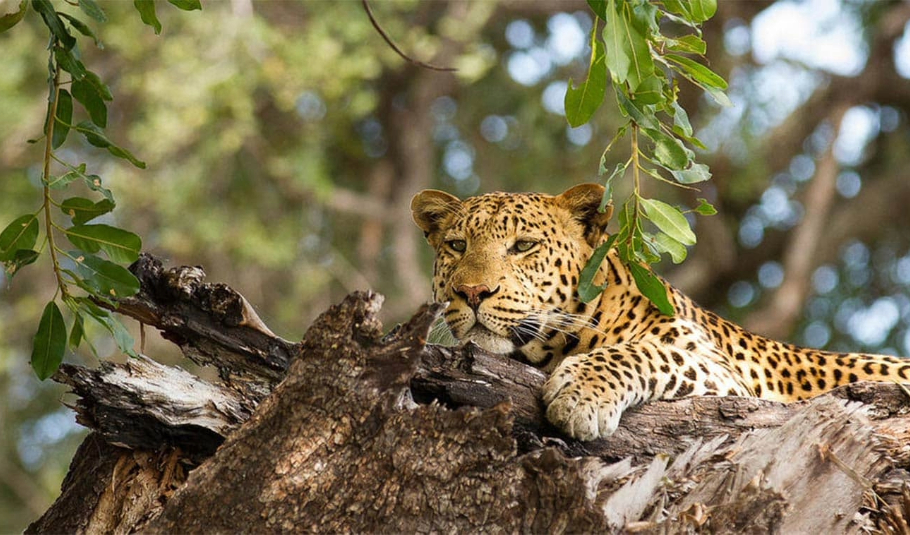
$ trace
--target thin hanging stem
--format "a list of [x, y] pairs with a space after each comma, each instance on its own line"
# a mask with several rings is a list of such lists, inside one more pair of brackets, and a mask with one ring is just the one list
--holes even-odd
[[51, 212], [54, 202], [51, 196], [49, 185], [50, 179], [50, 166], [53, 156], [53, 136], [56, 122], [57, 108], [59, 97], [61, 71], [59, 65], [55, 62], [51, 52], [51, 60], [54, 65], [54, 71], [53, 98], [48, 110], [48, 122], [45, 134], [45, 148], [43, 174], [43, 191], [44, 199], [42, 207], [45, 218], [45, 230], [53, 266], [54, 273], [59, 291], [65, 300], [68, 296], [68, 291], [58, 259], [53, 230], [55, 226], [52, 221]]
[[631, 156], [633, 171], [633, 192], [632, 199], [633, 207], [629, 223], [629, 233], [626, 239], [627, 249], [631, 257], [627, 261], [634, 261], [634, 253], [633, 242], [635, 234], [635, 230], [638, 226], [640, 191], [640, 173], [641, 169], [639, 145], [638, 144], [639, 126], [633, 123], [631, 137]]

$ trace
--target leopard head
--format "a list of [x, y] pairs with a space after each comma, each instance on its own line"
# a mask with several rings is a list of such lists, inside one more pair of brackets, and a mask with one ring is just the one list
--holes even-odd
[[582, 268], [605, 235], [605, 228], [612, 212], [611, 205], [603, 212], [598, 211], [605, 189], [597, 184], [582, 184], [556, 196], [532, 193], [492, 193], [461, 200], [445, 192], [426, 190], [416, 195], [411, 204], [413, 218], [435, 250], [433, 293], [436, 301], [450, 303], [444, 319], [458, 340], [471, 340], [490, 352], [510, 354], [518, 350], [533, 363], [543, 359], [553, 340], [580, 330], [583, 325], [575, 311], [583, 309], [575, 294]]

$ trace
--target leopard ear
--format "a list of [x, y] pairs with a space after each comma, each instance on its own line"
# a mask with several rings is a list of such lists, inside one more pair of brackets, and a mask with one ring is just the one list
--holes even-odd
[[459, 210], [462, 204], [461, 200], [454, 196], [445, 192], [437, 190], [423, 190], [413, 197], [411, 203], [412, 217], [417, 226], [421, 228], [427, 237], [439, 229], [442, 219], [447, 215]]
[[556, 202], [570, 211], [575, 218], [585, 226], [585, 238], [592, 247], [596, 247], [604, 233], [613, 212], [612, 203], [606, 205], [602, 213], [599, 208], [606, 190], [601, 184], [588, 183], [572, 187], [556, 197]]

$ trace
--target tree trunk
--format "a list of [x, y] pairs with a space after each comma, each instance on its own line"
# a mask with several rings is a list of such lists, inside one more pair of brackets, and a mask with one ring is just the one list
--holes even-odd
[[872, 528], [907, 534], [910, 509], [910, 395], [896, 384], [855, 384], [806, 402], [787, 405], [751, 398], [695, 398], [647, 404], [624, 415], [619, 430], [609, 439], [583, 443], [567, 439], [545, 422], [538, 394], [544, 374], [521, 363], [486, 353], [474, 346], [454, 348], [426, 345], [427, 332], [442, 310], [438, 305], [425, 306], [407, 323], [384, 335], [377, 316], [383, 297], [371, 292], [355, 293], [322, 314], [298, 345], [279, 339], [266, 328], [240, 294], [223, 285], [205, 283], [200, 268], [164, 269], [158, 261], [145, 255], [132, 268], [143, 284], [140, 294], [122, 301], [117, 311], [159, 328], [195, 362], [218, 368], [220, 380], [215, 384], [144, 357], [91, 370], [66, 364], [53, 378], [73, 387], [78, 421], [94, 430], [77, 452], [58, 500], [27, 532], [160, 533], [299, 531], [354, 532], [686, 532], [835, 533]]

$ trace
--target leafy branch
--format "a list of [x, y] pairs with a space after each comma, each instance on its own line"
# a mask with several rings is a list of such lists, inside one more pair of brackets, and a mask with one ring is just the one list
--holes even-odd
[[[612, 203], [613, 182], [632, 169], [633, 191], [619, 213], [620, 231], [597, 249], [583, 272], [579, 286], [579, 297], [588, 302], [605, 289], [593, 284], [593, 277], [609, 249], [615, 245], [621, 259], [629, 268], [640, 291], [666, 315], [675, 313], [662, 281], [644, 266], [660, 261], [661, 254], [668, 253], [675, 264], [687, 257], [687, 247], [695, 244], [696, 238], [683, 211], [662, 201], [646, 198], [641, 193], [641, 174], [684, 188], [711, 178], [707, 165], [696, 162], [695, 152], [689, 146], [704, 149], [702, 142], [695, 137], [686, 112], [678, 103], [678, 78], [684, 79], [703, 89], [720, 105], [729, 106], [730, 102], [722, 91], [728, 87], [724, 79], [691, 57], [703, 59], [706, 48], [699, 26], [716, 12], [716, 0], [587, 0], [596, 16], [591, 35], [591, 55], [587, 79], [577, 86], [570, 80], [565, 98], [566, 117], [571, 126], [577, 127], [589, 121], [604, 102], [608, 80], [612, 86], [620, 113], [627, 119], [603, 152], [599, 171], [606, 188], [600, 210]], [[610, 151], [628, 132], [631, 138], [631, 157], [618, 165], [608, 174], [606, 162]], [[662, 33], [662, 25], [667, 22], [692, 31], [676, 38]], [[692, 211], [705, 215], [717, 213], [707, 200], [699, 199], [700, 205]]]
[[[10, 280], [25, 266], [35, 263], [46, 248], [56, 283], [56, 293], [45, 306], [34, 339], [31, 364], [37, 376], [43, 380], [51, 376], [61, 363], [67, 348], [74, 350], [84, 341], [97, 356], [95, 349], [85, 337], [85, 320], [90, 317], [111, 334], [121, 351], [134, 356], [132, 337], [119, 320], [97, 305], [99, 301], [114, 305], [114, 299], [132, 295], [139, 291], [139, 282], [123, 265], [136, 261], [141, 249], [141, 238], [134, 233], [110, 225], [90, 222], [113, 211], [116, 205], [114, 198], [97, 175], [88, 174], [86, 163], [72, 164], [63, 160], [54, 152], [66, 143], [70, 130], [81, 134], [89, 145], [106, 149], [111, 155], [144, 169], [147, 165], [125, 148], [110, 140], [104, 133], [107, 121], [107, 104], [113, 97], [106, 84], [82, 63], [76, 35], [80, 34], [101, 47], [100, 41], [89, 26], [77, 16], [57, 9], [49, 0], [22, 0], [16, 11], [0, 17], [0, 34], [20, 22], [30, 10], [38, 14], [48, 29], [48, 95], [43, 137], [42, 203], [36, 212], [18, 216], [0, 232], [0, 259]], [[53, 194], [80, 180], [103, 198], [96, 201], [81, 197], [70, 197], [58, 203]], [[108, 20], [104, 10], [93, 0], [66, 2], [100, 24]], [[133, 0], [143, 22], [161, 33], [153, 0]], [[199, 0], [168, 0], [182, 10], [202, 9]], [[80, 105], [87, 118], [77, 124], [73, 124], [74, 102]], [[54, 221], [55, 207], [70, 219], [68, 226]], [[66, 306], [72, 318], [69, 330], [58, 303], [58, 299]], [[58, 176], [52, 173], [53, 162], [66, 171]], [[68, 250], [61, 245], [64, 237], [74, 249]], [[44, 238], [36, 249], [42, 230]]]

